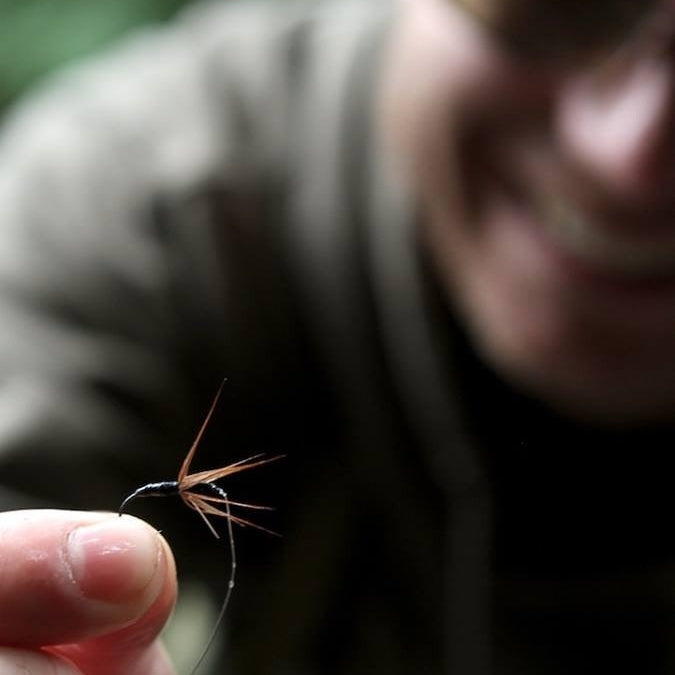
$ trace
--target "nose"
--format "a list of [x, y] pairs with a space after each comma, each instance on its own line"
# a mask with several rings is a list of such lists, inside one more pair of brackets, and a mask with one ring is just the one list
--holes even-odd
[[634, 204], [664, 201], [675, 185], [675, 60], [672, 49], [667, 52], [645, 54], [618, 65], [610, 72], [575, 74], [566, 79], [559, 92], [555, 123], [561, 152], [570, 165], [611, 197]]

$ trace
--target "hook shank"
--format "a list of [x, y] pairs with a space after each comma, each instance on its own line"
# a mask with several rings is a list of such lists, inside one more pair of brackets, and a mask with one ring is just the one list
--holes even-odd
[[125, 498], [118, 509], [118, 514], [121, 516], [125, 508], [129, 503], [137, 498], [156, 496], [173, 496], [179, 494], [179, 483], [176, 481], [162, 481], [164, 482], [150, 483], [139, 488]]

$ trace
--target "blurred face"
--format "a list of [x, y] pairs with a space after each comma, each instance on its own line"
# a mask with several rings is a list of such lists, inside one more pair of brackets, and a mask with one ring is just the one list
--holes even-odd
[[[498, 29], [450, 0], [401, 0], [401, 17], [391, 45], [391, 66], [382, 91], [386, 124], [420, 199], [422, 234], [442, 282], [484, 358], [509, 379], [567, 414], [602, 422], [625, 423], [675, 419], [675, 1], [638, 3], [644, 12], [610, 47], [594, 35], [565, 51], [564, 33], [522, 49], [501, 40]], [[536, 30], [525, 13], [520, 26], [526, 37]], [[532, 0], [533, 6], [555, 8], [561, 4]], [[596, 29], [613, 19], [595, 16]], [[499, 5], [499, 0], [480, 0], [482, 6]], [[517, 35], [518, 23], [507, 29]]]

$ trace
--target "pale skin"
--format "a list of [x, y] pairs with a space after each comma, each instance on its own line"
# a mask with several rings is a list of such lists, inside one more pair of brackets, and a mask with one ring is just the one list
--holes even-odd
[[170, 614], [176, 597], [176, 581], [174, 561], [168, 545], [151, 526], [133, 517], [110, 514], [49, 510], [33, 510], [0, 513], [0, 672], [9, 675], [176, 675], [157, 637]]
[[624, 42], [606, 55], [580, 54], [576, 62], [519, 59], [469, 13], [447, 0], [401, 0], [401, 16], [391, 45], [389, 73], [381, 97], [382, 122], [420, 203], [420, 232], [450, 302], [456, 307], [481, 355], [503, 376], [565, 414], [604, 424], [630, 424], [675, 419], [675, 29], [675, 3], [671, 0], [644, 2], [653, 13]]
[[[400, 22], [391, 44], [390, 65], [381, 94], [382, 123], [420, 201], [422, 214], [420, 230], [450, 300], [463, 317], [480, 352], [502, 374], [566, 414], [612, 425], [675, 418], [675, 161], [675, 27], [675, 2], [654, 2], [664, 12], [652, 48], [627, 53], [610, 68], [598, 63], [563, 67], [516, 62], [447, 0], [401, 0]], [[0, 671], [5, 675], [174, 675], [157, 637], [173, 606], [176, 593], [174, 565], [168, 545], [150, 526], [128, 516], [49, 511], [0, 513]], [[88, 532], [92, 556], [80, 585], [72, 569], [82, 555], [67, 557], [65, 546], [74, 532]], [[575, 219], [582, 222], [582, 237], [572, 232]]]

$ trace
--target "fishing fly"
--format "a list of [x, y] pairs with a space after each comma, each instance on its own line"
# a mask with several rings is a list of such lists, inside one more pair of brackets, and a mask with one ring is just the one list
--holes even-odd
[[138, 498], [149, 497], [179, 496], [187, 506], [196, 511], [214, 536], [220, 540], [218, 532], [210, 521], [209, 516], [226, 518], [230, 558], [230, 571], [225, 596], [211, 633], [201, 654], [189, 674], [194, 675], [206, 656], [216, 636], [227, 609], [235, 583], [237, 561], [233, 527], [233, 523], [242, 526], [250, 526], [272, 534], [276, 533], [249, 520], [232, 513], [232, 507], [259, 510], [270, 510], [268, 506], [239, 502], [230, 500], [227, 494], [215, 481], [239, 472], [260, 466], [279, 459], [284, 455], [265, 458], [260, 453], [220, 468], [190, 473], [190, 467], [194, 456], [219, 400], [224, 382], [219, 388], [192, 444], [181, 466], [176, 480], [151, 483], [144, 485], [127, 496], [122, 502], [118, 510], [119, 516], [123, 514], [129, 503]]

